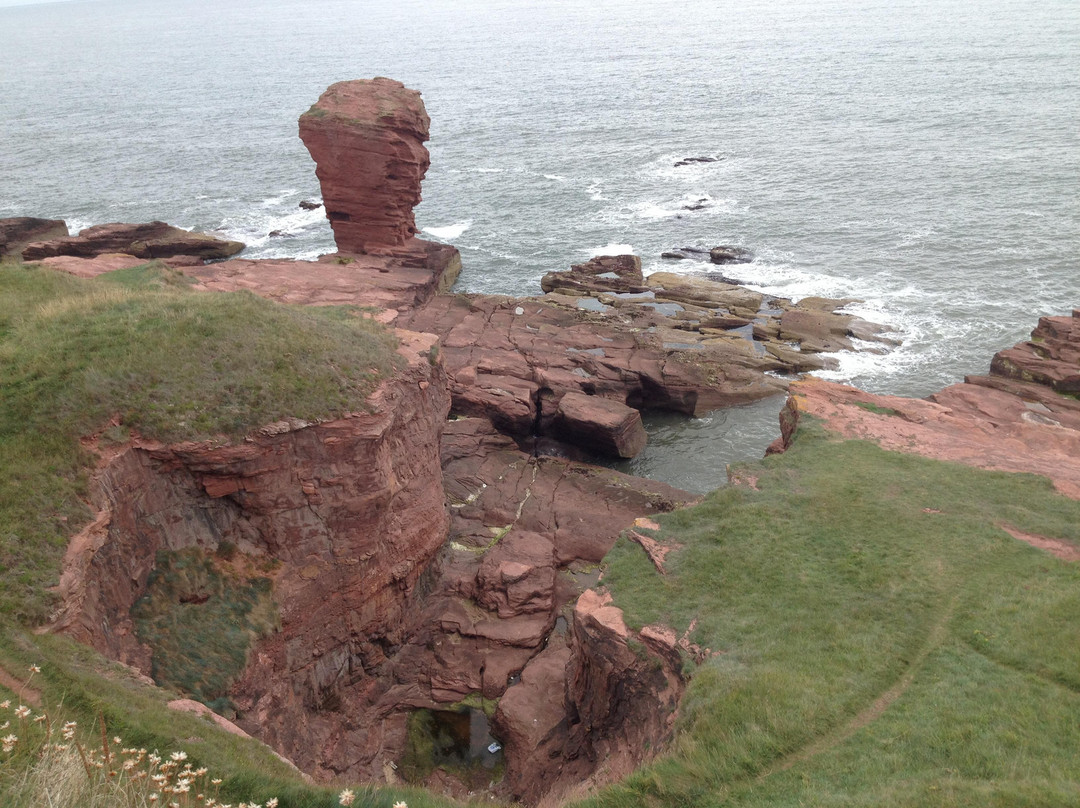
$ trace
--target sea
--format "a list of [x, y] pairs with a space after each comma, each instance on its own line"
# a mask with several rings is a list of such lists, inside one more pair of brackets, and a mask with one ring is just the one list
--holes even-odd
[[[454, 244], [462, 253], [461, 292], [538, 294], [540, 276], [599, 254], [637, 253], [646, 271], [701, 273], [717, 267], [659, 257], [674, 247], [742, 246], [756, 257], [725, 272], [754, 288], [793, 299], [814, 295], [857, 298], [848, 310], [891, 327], [902, 344], [887, 354], [840, 353], [838, 370], [818, 374], [878, 392], [921, 397], [987, 368], [993, 352], [1025, 338], [1041, 315], [1065, 314], [1080, 304], [1080, 4], [1075, 0], [454, 0], [90, 0], [12, 5], [0, 0], [0, 217], [27, 215], [66, 219], [72, 231], [102, 222], [159, 220], [243, 240], [249, 257], [313, 258], [334, 248], [323, 210], [303, 211], [298, 203], [321, 198], [313, 163], [297, 135], [297, 119], [333, 81], [387, 75], [421, 91], [431, 119], [431, 163], [416, 216], [425, 237]], [[727, 463], [757, 458], [778, 432], [779, 398], [694, 419], [651, 414], [649, 449], [620, 468], [701, 492], [724, 484]]]

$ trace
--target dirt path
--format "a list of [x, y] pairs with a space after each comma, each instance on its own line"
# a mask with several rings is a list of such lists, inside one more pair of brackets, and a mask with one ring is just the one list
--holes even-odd
[[1027, 533], [1007, 525], [1001, 525], [1002, 529], [1014, 538], [1051, 554], [1060, 559], [1070, 562], [1080, 561], [1080, 547], [1065, 540]]
[[846, 724], [833, 732], [825, 734], [801, 749], [776, 762], [756, 778], [756, 782], [760, 782], [772, 775], [785, 771], [798, 764], [837, 746], [847, 740], [860, 730], [877, 720], [909, 687], [931, 652], [940, 646], [948, 636], [948, 624], [952, 617], [957, 600], [955, 596], [948, 604], [930, 630], [925, 642], [903, 673], [890, 687]]
[[25, 680], [20, 680], [11, 675], [5, 668], [0, 667], [0, 685], [12, 691], [21, 702], [37, 708], [41, 706], [41, 695], [39, 691], [24, 684]]

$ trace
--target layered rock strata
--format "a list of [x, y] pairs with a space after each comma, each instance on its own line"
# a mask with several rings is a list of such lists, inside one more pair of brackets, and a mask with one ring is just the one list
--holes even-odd
[[402, 642], [402, 619], [421, 575], [445, 540], [447, 525], [437, 441], [449, 406], [444, 373], [429, 357], [434, 337], [399, 332], [407, 365], [370, 398], [371, 411], [320, 424], [273, 423], [237, 445], [178, 444], [165, 446], [138, 440], [104, 457], [91, 485], [98, 519], [71, 542], [60, 587], [64, 605], [53, 627], [148, 673], [148, 653], [135, 638], [129, 610], [144, 591], [158, 551], [200, 547], [211, 552], [227, 541], [245, 554], [278, 560], [273, 596], [281, 606], [281, 630], [264, 641], [251, 658], [243, 683], [257, 690], [245, 708], [259, 719], [258, 734], [301, 764], [318, 769], [319, 740], [331, 737], [343, 717], [318, 716], [318, 706], [335, 686], [356, 676], [362, 661], [380, 657], [384, 646]]
[[[136, 639], [128, 612], [147, 582], [157, 550], [234, 544], [241, 553], [278, 560], [273, 593], [281, 608], [281, 630], [257, 643], [232, 693], [237, 725], [263, 739], [315, 776], [392, 781], [408, 746], [408, 718], [414, 709], [458, 711], [466, 699], [500, 699], [494, 725], [506, 745], [506, 775], [498, 793], [529, 804], [549, 802], [627, 774], [667, 741], [683, 685], [682, 648], [662, 626], [631, 633], [602, 588], [600, 563], [622, 531], [638, 519], [691, 501], [686, 492], [538, 452], [548, 438], [582, 445], [594, 452], [630, 456], [643, 445], [640, 409], [664, 409], [693, 414], [774, 394], [786, 385], [771, 374], [822, 366], [812, 352], [849, 346], [851, 337], [876, 335], [836, 309], [843, 300], [784, 306], [739, 286], [660, 275], [646, 280], [633, 257], [607, 257], [544, 278], [550, 293], [543, 299], [442, 295], [460, 265], [456, 249], [417, 240], [412, 212], [427, 163], [427, 117], [417, 93], [387, 79], [333, 85], [300, 121], [301, 134], [314, 158], [340, 253], [311, 262], [233, 260], [210, 265], [184, 259], [166, 259], [204, 290], [245, 289], [287, 303], [378, 306], [380, 319], [402, 329], [409, 365], [372, 398], [372, 412], [324, 424], [277, 424], [237, 446], [159, 446], [137, 441], [104, 459], [94, 484], [99, 518], [71, 544], [62, 587], [66, 602], [56, 627], [146, 671], [147, 652]], [[117, 267], [117, 256], [67, 257], [64, 269], [88, 276]], [[453, 778], [442, 772], [427, 784], [450, 788]], [[445, 424], [451, 396], [458, 418]]]
[[[795, 304], [731, 284], [659, 272], [644, 279], [637, 256], [600, 257], [567, 272], [549, 273], [542, 283], [550, 292], [542, 298], [513, 298], [477, 295], [435, 298], [426, 306], [397, 318], [404, 327], [439, 334], [457, 414], [487, 417], [501, 430], [524, 440], [547, 436], [579, 444], [584, 433], [593, 436], [582, 445], [596, 453], [619, 457], [638, 450], [621, 436], [636, 429], [629, 414], [614, 415], [604, 409], [666, 410], [693, 415], [778, 394], [786, 388], [786, 381], [775, 374], [793, 374], [830, 365], [821, 353], [856, 348], [854, 340], [877, 341], [876, 351], [893, 344], [881, 327], [836, 310], [853, 301], [813, 298]], [[569, 395], [599, 398], [590, 417], [567, 416], [577, 398], [561, 404]]]
[[417, 232], [412, 208], [421, 200], [421, 181], [430, 163], [425, 146], [430, 122], [419, 93], [389, 78], [340, 82], [330, 86], [299, 122], [299, 135], [316, 163], [316, 172], [322, 188], [323, 202], [340, 252], [349, 254], [402, 246]]
[[0, 258], [10, 255], [21, 256], [22, 251], [29, 243], [42, 240], [61, 238], [69, 235], [66, 223], [62, 220], [54, 220], [31, 217], [0, 218]]
[[785, 448], [804, 414], [822, 420], [827, 428], [845, 437], [872, 440], [893, 451], [908, 452], [995, 470], [1046, 475], [1063, 494], [1080, 499], [1080, 403], [1074, 395], [1080, 388], [1080, 310], [1068, 317], [1041, 317], [1030, 339], [995, 354], [988, 375], [974, 375], [924, 399], [872, 395], [850, 387], [814, 379], [792, 383], [789, 401], [781, 415], [783, 436], [773, 448], [775, 452]]
[[109, 223], [84, 229], [76, 236], [70, 236], [29, 244], [22, 252], [22, 260], [33, 261], [59, 256], [90, 258], [104, 254], [121, 253], [146, 260], [188, 256], [204, 259], [220, 259], [235, 255], [246, 246], [241, 242], [225, 240], [208, 235], [184, 230], [159, 221], [141, 224]]

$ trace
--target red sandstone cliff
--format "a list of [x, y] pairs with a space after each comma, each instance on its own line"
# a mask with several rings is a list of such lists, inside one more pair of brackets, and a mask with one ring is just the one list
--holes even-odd
[[[110, 656], [146, 669], [147, 655], [134, 636], [129, 611], [146, 586], [158, 550], [201, 546], [211, 551], [227, 540], [245, 554], [271, 557], [282, 562], [273, 593], [281, 608], [281, 629], [258, 649], [244, 681], [269, 678], [252, 706], [274, 705], [263, 733], [273, 741], [275, 722], [292, 725], [314, 694], [326, 691], [369, 648], [381, 641], [393, 642], [416, 582], [444, 540], [448, 524], [442, 489], [438, 439], [450, 404], [444, 372], [428, 353], [436, 338], [399, 331], [407, 367], [382, 384], [370, 400], [371, 411], [320, 424], [284, 423], [269, 425], [238, 445], [183, 444], [166, 446], [138, 440], [104, 460], [91, 486], [99, 518], [70, 545], [60, 588], [63, 606], [54, 626]], [[310, 759], [304, 750], [279, 744], [288, 755]]]
[[421, 201], [420, 183], [429, 165], [429, 155], [422, 143], [427, 140], [430, 122], [418, 92], [388, 78], [339, 82], [329, 87], [310, 110], [300, 117], [299, 132], [317, 167], [327, 217], [331, 223], [340, 252], [359, 253], [382, 246], [401, 246], [417, 232], [412, 208]]

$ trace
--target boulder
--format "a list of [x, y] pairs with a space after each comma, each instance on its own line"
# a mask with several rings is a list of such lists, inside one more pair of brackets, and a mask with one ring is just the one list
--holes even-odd
[[552, 272], [545, 274], [541, 280], [541, 287], [545, 293], [578, 294], [590, 294], [598, 292], [621, 293], [641, 293], [647, 291], [641, 269], [640, 257], [633, 255], [595, 257], [584, 263], [572, 266], [569, 271]]
[[561, 440], [583, 446], [599, 454], [624, 458], [634, 457], [646, 446], [647, 436], [638, 411], [614, 400], [577, 393], [567, 393], [559, 401], [551, 432]]
[[245, 246], [242, 242], [224, 240], [211, 236], [174, 227], [159, 221], [141, 224], [111, 223], [83, 229], [78, 235], [32, 243], [23, 250], [22, 257], [28, 262], [56, 256], [70, 256], [89, 258], [108, 253], [123, 253], [147, 260], [168, 258], [176, 256], [194, 256], [204, 259], [223, 259], [240, 252]]
[[306, 210], [315, 210], [322, 207], [322, 203], [309, 200], [301, 200], [298, 205], [301, 209]]
[[68, 236], [68, 229], [66, 223], [62, 220], [54, 220], [31, 217], [16, 217], [12, 218], [0, 219], [0, 258], [9, 255], [18, 255], [26, 245], [32, 242], [43, 240], [60, 238]]
[[413, 209], [421, 200], [421, 182], [430, 164], [428, 152], [423, 143], [428, 139], [429, 119], [418, 92], [388, 78], [339, 82], [330, 86], [299, 120], [299, 134], [316, 164], [316, 172], [321, 186], [324, 206], [340, 253], [360, 253], [383, 246], [401, 247], [417, 232]]
[[710, 251], [710, 261], [715, 264], [746, 263], [750, 262], [753, 258], [752, 252], [748, 249], [736, 246], [724, 245], [713, 247]]

